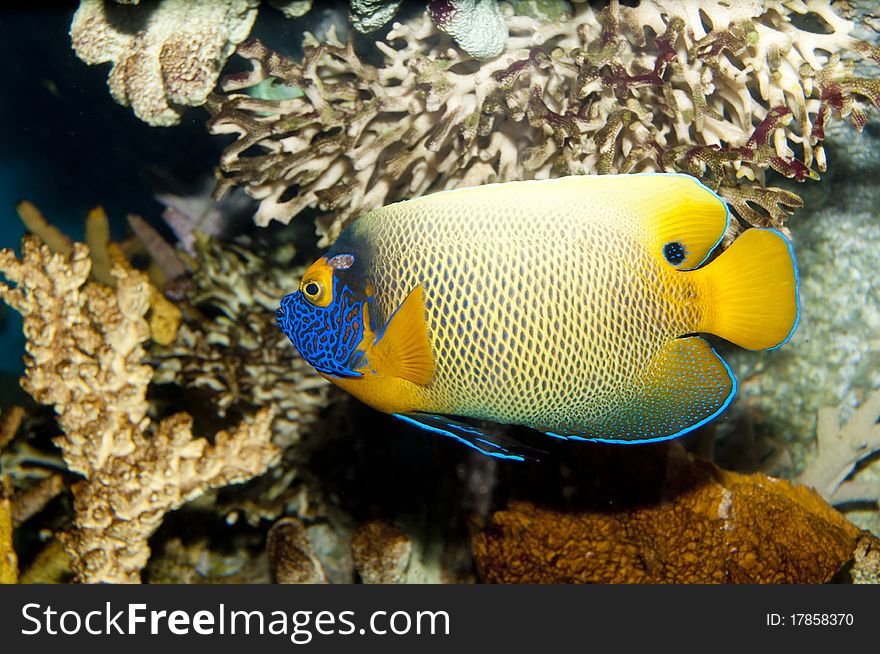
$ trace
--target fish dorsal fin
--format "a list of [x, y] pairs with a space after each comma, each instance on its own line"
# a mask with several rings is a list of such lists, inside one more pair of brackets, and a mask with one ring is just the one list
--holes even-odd
[[685, 174], [652, 174], [644, 175], [620, 176], [614, 181], [622, 186], [620, 195], [623, 206], [619, 207], [628, 213], [637, 223], [637, 232], [652, 254], [664, 265], [683, 270], [693, 269], [701, 265], [718, 244], [726, 231], [729, 219], [729, 211], [725, 202], [715, 193], [695, 178]]
[[419, 284], [409, 294], [404, 301], [391, 316], [374, 343], [368, 357], [378, 372], [389, 376], [402, 378], [419, 385], [426, 385], [432, 380], [434, 369], [434, 359], [428, 335], [425, 311], [423, 287]]

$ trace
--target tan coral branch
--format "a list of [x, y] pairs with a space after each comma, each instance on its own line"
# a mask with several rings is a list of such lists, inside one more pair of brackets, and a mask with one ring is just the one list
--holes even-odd
[[88, 280], [91, 262], [87, 246], [75, 242], [69, 258], [51, 251], [32, 236], [23, 240], [21, 260], [10, 250], [0, 251], [0, 271], [15, 287], [0, 284], [0, 297], [21, 313], [27, 342], [26, 373], [21, 385], [40, 402], [54, 405], [63, 433], [56, 441], [69, 468], [86, 478], [74, 486], [76, 516], [73, 529], [64, 539], [79, 581], [136, 582], [149, 556], [148, 540], [166, 513], [212, 488], [245, 480], [264, 472], [281, 454], [270, 440], [273, 409], [263, 409], [231, 433], [219, 432], [213, 445], [191, 435], [192, 417], [182, 413], [152, 424], [145, 395], [154, 371], [144, 363], [144, 344], [150, 334], [146, 316], [150, 308], [151, 285], [145, 274], [128, 267], [118, 256], [111, 272], [116, 281], [115, 289]]

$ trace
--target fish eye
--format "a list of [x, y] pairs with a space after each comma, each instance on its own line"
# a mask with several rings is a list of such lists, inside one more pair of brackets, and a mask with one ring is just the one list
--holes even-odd
[[309, 281], [304, 285], [302, 289], [304, 294], [310, 299], [314, 299], [318, 297], [321, 293], [322, 289], [321, 285], [315, 281]]

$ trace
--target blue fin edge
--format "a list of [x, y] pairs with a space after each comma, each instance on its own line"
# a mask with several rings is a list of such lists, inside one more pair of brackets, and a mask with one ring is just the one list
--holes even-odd
[[[490, 442], [482, 438], [475, 438], [474, 440], [484, 443], [496, 449], [496, 451], [488, 451], [482, 448], [474, 442], [466, 439], [449, 430], [444, 429], [432, 426], [408, 416], [401, 414], [394, 413], [392, 416], [417, 427], [424, 430], [444, 436], [450, 437], [487, 456], [508, 460], [521, 461], [525, 461], [525, 457], [520, 455], [510, 454], [501, 446]], [[456, 425], [456, 428], [479, 436], [483, 436], [483, 432], [462, 426]]]
[[649, 439], [630, 440], [618, 439], [591, 438], [587, 437], [555, 434], [550, 432], [543, 432], [552, 437], [567, 440], [586, 441], [628, 445], [634, 445], [661, 442], [675, 439], [701, 427], [715, 419], [728, 408], [738, 390], [738, 384], [736, 378], [727, 362], [717, 352], [710, 343], [709, 348], [723, 365], [731, 381], [731, 391], [720, 407], [709, 416], [673, 434]]

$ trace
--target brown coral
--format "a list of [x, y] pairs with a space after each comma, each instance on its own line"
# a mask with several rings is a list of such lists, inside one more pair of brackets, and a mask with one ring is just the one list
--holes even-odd
[[54, 405], [63, 433], [56, 441], [70, 470], [86, 478], [73, 487], [77, 515], [64, 543], [74, 558], [74, 568], [80, 581], [136, 582], [150, 552], [147, 540], [159, 525], [165, 513], [215, 487], [250, 479], [278, 460], [280, 451], [270, 443], [272, 409], [260, 410], [251, 422], [243, 422], [233, 433], [219, 432], [212, 445], [191, 435], [192, 418], [185, 414], [173, 415], [155, 424], [147, 414], [146, 392], [154, 371], [143, 362], [149, 329], [145, 316], [150, 306], [150, 284], [145, 275], [118, 262], [111, 272], [116, 280], [116, 289], [89, 281], [90, 260], [87, 246], [74, 243], [69, 260], [30, 237], [23, 240], [21, 261], [11, 250], [0, 251], [0, 270], [15, 287], [0, 285], [0, 297], [22, 314], [27, 341], [26, 374], [21, 385], [41, 403]]
[[544, 508], [525, 502], [516, 502], [494, 515], [487, 527], [474, 538], [474, 552], [481, 578], [486, 582], [513, 583], [820, 583], [829, 581], [853, 555], [860, 531], [810, 489], [759, 474], [743, 475], [723, 471], [704, 461], [683, 457], [666, 483], [667, 497], [655, 505], [641, 505], [628, 510], [567, 512]]
[[[696, 174], [730, 202], [745, 221], [777, 227], [801, 201], [795, 194], [763, 185], [767, 168], [799, 181], [817, 177], [812, 165], [824, 170], [823, 126], [830, 117], [850, 115], [858, 128], [864, 124], [864, 106], [878, 106], [878, 81], [856, 78], [840, 54], [866, 58], [871, 53], [848, 34], [854, 25], [817, 0], [800, 3], [701, 3], [700, 8], [712, 20], [711, 32], [704, 28], [695, 3], [644, 0], [636, 7], [619, 7], [616, 1], [599, 12], [582, 2], [573, 17], [543, 25], [525, 16], [508, 17], [510, 36], [506, 53], [481, 63], [456, 50], [426, 15], [392, 29], [386, 41], [375, 44], [386, 60], [378, 67], [365, 62], [348, 43], [306, 41], [302, 64], [281, 56], [255, 41], [242, 44], [237, 53], [251, 61], [252, 71], [225, 79], [224, 93], [209, 97], [210, 131], [239, 136], [223, 153], [218, 194], [240, 184], [260, 203], [255, 222], [288, 221], [309, 206], [327, 213], [317, 224], [324, 243], [332, 242], [349, 221], [370, 208], [433, 191], [490, 182], [574, 174], [674, 170]], [[279, 101], [253, 98], [238, 92], [269, 78], [302, 90], [303, 96]], [[823, 21], [828, 33], [798, 30], [789, 19], [797, 12]]]

